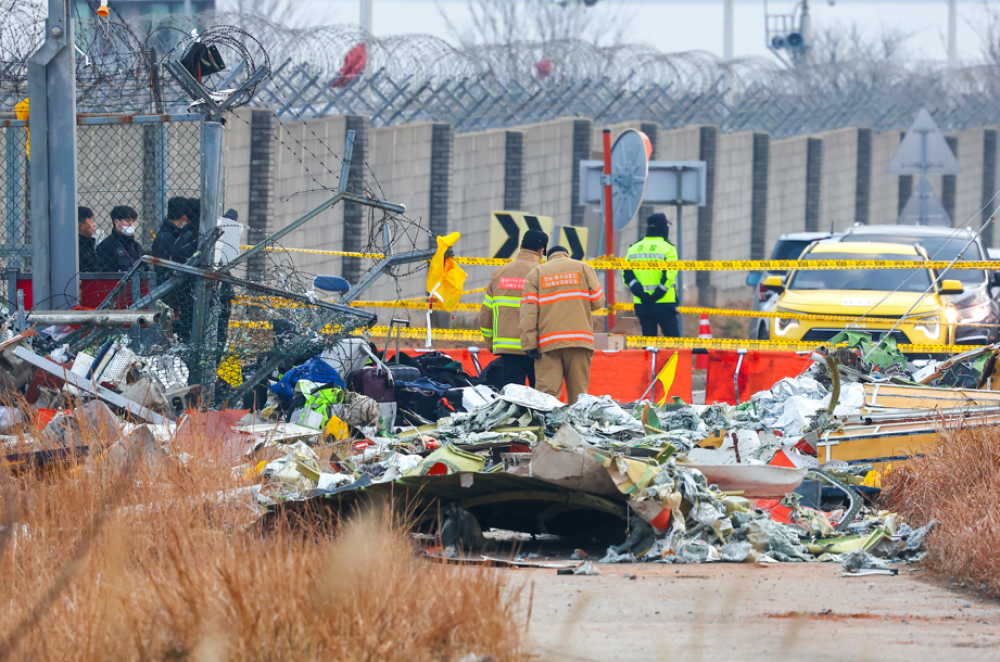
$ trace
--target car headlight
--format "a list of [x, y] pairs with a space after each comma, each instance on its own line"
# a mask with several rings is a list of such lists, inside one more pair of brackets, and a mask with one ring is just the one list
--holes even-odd
[[948, 323], [953, 324], [957, 322], [959, 317], [958, 312], [956, 308], [950, 306], [945, 310], [945, 315]]
[[[941, 325], [937, 323], [926, 323], [922, 324], [915, 324], [914, 329], [923, 333], [930, 339], [935, 340], [939, 338], [940, 336]], [[948, 312], [952, 312], [950, 308]]]
[[797, 328], [801, 325], [797, 319], [791, 319], [775, 318], [775, 333], [778, 335], [785, 335], [792, 329]]
[[969, 322], [980, 322], [986, 319], [989, 313], [989, 306], [986, 304], [981, 304], [976, 306], [958, 311], [960, 320], [964, 323]]

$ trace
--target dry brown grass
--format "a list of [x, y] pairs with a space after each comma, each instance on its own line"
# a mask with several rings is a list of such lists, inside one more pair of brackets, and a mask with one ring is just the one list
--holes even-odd
[[[418, 559], [405, 528], [391, 511], [377, 511], [335, 527], [305, 530], [284, 526], [262, 533], [230, 467], [211, 460], [194, 460], [184, 464], [171, 460], [154, 472], [140, 463], [126, 467], [82, 466], [57, 472], [22, 471], [13, 477], [0, 467], [0, 652], [0, 659], [33, 660], [457, 660], [472, 653], [499, 660], [520, 660], [523, 617], [516, 616], [520, 588], [505, 586], [497, 571], [450, 566]], [[94, 431], [95, 443], [107, 433]]]
[[919, 525], [936, 518], [940, 524], [928, 535], [926, 566], [938, 575], [989, 595], [1000, 596], [1000, 523], [995, 514], [997, 498], [1000, 493], [1000, 432], [995, 429], [972, 429], [942, 434], [940, 444], [920, 458], [913, 460], [889, 474], [886, 484], [886, 493], [891, 507], [901, 514], [906, 521]]

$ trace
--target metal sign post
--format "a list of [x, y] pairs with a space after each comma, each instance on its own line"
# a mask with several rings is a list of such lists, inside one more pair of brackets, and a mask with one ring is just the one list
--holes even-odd
[[[602, 181], [604, 189], [605, 251], [608, 256], [613, 258], [615, 254], [614, 241], [614, 214], [612, 189], [611, 146], [611, 133], [609, 129], [603, 129], [603, 166]], [[615, 271], [608, 269], [606, 273], [606, 293], [608, 313], [607, 320], [607, 330], [609, 333], [615, 324], [614, 308], [615, 304]]]

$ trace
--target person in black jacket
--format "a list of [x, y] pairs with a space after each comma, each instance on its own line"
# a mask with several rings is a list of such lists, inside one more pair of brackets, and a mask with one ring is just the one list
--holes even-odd
[[152, 246], [151, 254], [156, 257], [184, 264], [193, 255], [197, 248], [197, 232], [193, 228], [189, 229], [190, 220], [188, 214], [189, 200], [183, 197], [178, 196], [168, 200], [167, 211], [167, 218], [158, 230]]
[[[186, 263], [197, 250], [198, 234], [196, 229], [190, 227], [190, 220], [187, 215], [189, 208], [189, 200], [179, 196], [168, 200], [167, 211], [167, 218], [157, 232], [151, 251], [153, 256], [179, 263]], [[194, 291], [192, 285], [189, 281], [173, 289], [162, 300], [176, 312], [177, 318], [174, 328], [179, 340], [185, 343], [190, 341], [193, 316], [193, 299]], [[156, 270], [161, 281], [175, 275], [174, 271], [165, 268]]]
[[113, 207], [110, 216], [113, 223], [113, 233], [99, 244], [97, 250], [98, 255], [102, 262], [104, 270], [110, 272], [121, 272], [126, 271], [142, 257], [142, 246], [134, 239], [137, 228], [137, 220], [138, 214], [135, 209], [125, 205]]
[[80, 272], [99, 272], [103, 270], [102, 262], [97, 252], [95, 234], [97, 227], [92, 209], [79, 205], [78, 210], [78, 242], [79, 268]]

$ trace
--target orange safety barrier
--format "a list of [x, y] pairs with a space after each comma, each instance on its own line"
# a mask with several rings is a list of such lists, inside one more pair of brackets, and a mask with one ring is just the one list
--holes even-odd
[[[744, 355], [738, 378], [739, 394], [740, 402], [747, 402], [754, 393], [768, 390], [776, 383], [786, 377], [794, 377], [801, 373], [810, 363], [808, 356], [801, 356], [793, 352], [761, 351], [749, 351]], [[707, 350], [709, 359], [705, 400], [706, 404], [720, 403], [737, 404], [734, 377], [739, 360], [738, 351], [722, 350]]]
[[[644, 349], [617, 350], [596, 350], [593, 360], [589, 393], [596, 395], [609, 395], [620, 402], [632, 402], [641, 397], [655, 377], [650, 352]], [[655, 373], [659, 373], [675, 353], [679, 355], [676, 369], [668, 394], [668, 400], [678, 397], [688, 404], [692, 401], [692, 350], [670, 350], [662, 349], [657, 353]], [[466, 372], [472, 375], [477, 375], [471, 352], [467, 349], [437, 349], [462, 364]], [[483, 348], [477, 353], [480, 366], [484, 368], [497, 357]], [[651, 397], [658, 401], [663, 398], [662, 384], [657, 384]], [[420, 355], [421, 350], [407, 349], [402, 351], [411, 356]], [[565, 389], [560, 398], [566, 400]], [[389, 352], [389, 361], [393, 353]]]

